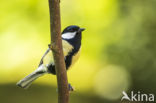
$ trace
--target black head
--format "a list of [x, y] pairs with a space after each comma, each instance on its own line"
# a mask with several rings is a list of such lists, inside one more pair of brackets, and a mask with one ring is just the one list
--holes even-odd
[[74, 33], [72, 32], [80, 33], [86, 29], [82, 28], [79, 28], [81, 27], [74, 25], [72, 25], [67, 27], [63, 30], [62, 34], [67, 33]]
[[81, 32], [85, 30], [84, 28], [79, 28], [81, 27], [74, 25], [72, 25], [67, 27], [63, 30], [62, 34], [62, 38], [68, 40], [77, 38], [81, 38]]
[[82, 35], [81, 37], [81, 35], [82, 31], [86, 30], [83, 28], [79, 28], [81, 27], [74, 25], [72, 25], [67, 27], [63, 30], [62, 35], [62, 39], [66, 40], [67, 41], [72, 45], [73, 45], [74, 48], [79, 48], [81, 44]]

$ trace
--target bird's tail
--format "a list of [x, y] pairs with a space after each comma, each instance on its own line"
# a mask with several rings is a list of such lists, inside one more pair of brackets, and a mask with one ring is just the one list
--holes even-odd
[[39, 77], [49, 72], [47, 72], [47, 67], [46, 66], [42, 64], [42, 65], [38, 67], [39, 68], [27, 76], [23, 79], [19, 81], [16, 85], [17, 85], [22, 88], [26, 89], [31, 85], [33, 81], [37, 79]]

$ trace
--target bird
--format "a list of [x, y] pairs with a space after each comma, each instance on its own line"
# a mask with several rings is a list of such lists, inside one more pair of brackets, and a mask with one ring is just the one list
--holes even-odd
[[[62, 44], [63, 48], [64, 58], [66, 69], [67, 70], [72, 67], [72, 66], [78, 59], [80, 55], [81, 48], [82, 32], [83, 30], [84, 32], [85, 28], [80, 28], [79, 26], [75, 25], [69, 25], [71, 26], [67, 26], [63, 31], [61, 36], [62, 40]], [[49, 47], [42, 57], [39, 64], [38, 68], [27, 76], [18, 82], [17, 83], [16, 85], [20, 87], [25, 89], [29, 88], [33, 81], [42, 76], [46, 74], [51, 74], [56, 75], [54, 59], [53, 58], [52, 51]]]

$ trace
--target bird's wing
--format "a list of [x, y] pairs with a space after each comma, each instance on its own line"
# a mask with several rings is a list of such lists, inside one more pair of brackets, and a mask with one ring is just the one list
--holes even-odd
[[43, 64], [43, 59], [47, 54], [48, 52], [49, 54], [50, 49], [49, 47], [42, 57], [40, 61], [39, 66], [42, 64]]
[[[53, 59], [52, 51], [48, 48], [48, 49], [43, 56], [41, 60], [39, 65], [43, 64], [47, 65], [54, 64]], [[67, 42], [68, 41], [62, 40], [63, 49], [64, 57], [68, 55], [72, 50], [73, 48], [74, 47]]]

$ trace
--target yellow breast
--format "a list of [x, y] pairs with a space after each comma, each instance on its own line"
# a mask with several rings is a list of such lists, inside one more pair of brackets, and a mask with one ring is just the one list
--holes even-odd
[[81, 48], [80, 49], [72, 58], [71, 66], [68, 68], [70, 68], [76, 63], [80, 56]]

